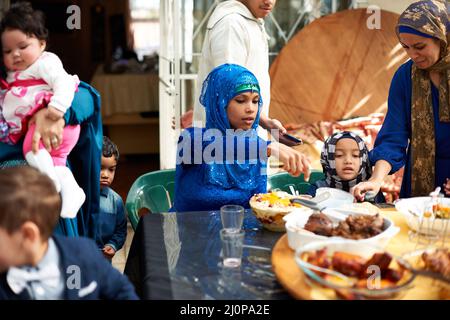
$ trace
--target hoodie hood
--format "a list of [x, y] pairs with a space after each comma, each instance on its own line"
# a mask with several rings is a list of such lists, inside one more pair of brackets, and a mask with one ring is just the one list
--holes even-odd
[[238, 14], [242, 16], [247, 19], [254, 21], [260, 25], [264, 25], [264, 20], [262, 19], [255, 18], [248, 8], [244, 4], [239, 1], [235, 0], [230, 0], [218, 4], [208, 20], [207, 29], [212, 29], [215, 25], [218, 22], [226, 16], [232, 14]]

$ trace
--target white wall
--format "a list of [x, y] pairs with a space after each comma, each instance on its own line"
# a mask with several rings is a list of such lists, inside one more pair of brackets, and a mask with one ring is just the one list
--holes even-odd
[[369, 0], [367, 1], [368, 5], [376, 5], [380, 7], [381, 9], [393, 12], [400, 14], [412, 3], [418, 1], [416, 0]]

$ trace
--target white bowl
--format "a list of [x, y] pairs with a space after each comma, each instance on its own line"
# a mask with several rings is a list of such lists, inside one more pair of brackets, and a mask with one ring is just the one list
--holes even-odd
[[356, 203], [344, 204], [338, 207], [329, 207], [321, 211], [327, 214], [332, 213], [347, 215], [358, 214], [375, 215], [379, 213], [381, 213], [380, 212], [379, 208], [372, 204], [368, 202], [364, 202], [360, 203]]
[[[417, 232], [428, 235], [437, 235], [450, 234], [450, 219], [432, 218], [424, 218], [423, 214], [431, 204], [431, 197], [413, 197], [397, 200], [395, 203], [395, 208], [403, 214], [409, 227]], [[441, 204], [450, 207], [450, 198], [441, 198]]]
[[[285, 226], [287, 233], [289, 247], [294, 250], [301, 246], [314, 242], [321, 241], [327, 241], [335, 239], [344, 239], [340, 237], [330, 237], [319, 235], [304, 229], [304, 227], [312, 213], [301, 213], [294, 211], [282, 218], [286, 221]], [[352, 241], [382, 248], [386, 247], [391, 238], [395, 236], [400, 230], [399, 228], [394, 225], [393, 221], [384, 217], [384, 231], [377, 235], [366, 239], [356, 240]], [[339, 213], [331, 212], [325, 213], [333, 222], [337, 222], [345, 220], [347, 216]]]
[[327, 208], [332, 207], [339, 207], [346, 204], [350, 204], [354, 202], [354, 198], [352, 194], [342, 190], [333, 188], [325, 187], [321, 187], [323, 188], [318, 188], [316, 191], [316, 197], [320, 195], [325, 192], [330, 192], [331, 194], [330, 198], [319, 203], [319, 206]]

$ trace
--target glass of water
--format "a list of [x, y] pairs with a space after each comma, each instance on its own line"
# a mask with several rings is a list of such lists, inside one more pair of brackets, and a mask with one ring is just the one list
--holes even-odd
[[221, 207], [220, 212], [223, 229], [227, 230], [227, 232], [236, 232], [241, 230], [243, 224], [244, 214], [244, 207], [237, 205], [226, 205]]

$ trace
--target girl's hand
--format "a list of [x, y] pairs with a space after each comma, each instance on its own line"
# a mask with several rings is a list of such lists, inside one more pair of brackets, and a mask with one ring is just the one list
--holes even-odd
[[356, 199], [361, 202], [364, 201], [365, 195], [366, 193], [370, 191], [375, 193], [376, 195], [379, 192], [381, 187], [382, 183], [378, 181], [371, 181], [370, 179], [367, 181], [358, 183], [356, 186], [351, 189], [351, 192]]
[[279, 120], [275, 119], [272, 119], [268, 118], [266, 122], [266, 129], [269, 130], [278, 130], [283, 134], [287, 133], [287, 131]]
[[57, 149], [60, 145], [62, 141], [63, 133], [65, 122], [63, 118], [56, 120], [51, 120], [48, 116], [48, 110], [49, 109], [45, 108], [38, 111], [30, 120], [30, 124], [35, 123], [36, 125], [35, 131], [32, 140], [32, 149], [34, 153], [37, 153], [39, 149], [39, 143], [41, 140], [46, 150], [50, 153], [52, 149]]
[[290, 174], [293, 176], [298, 176], [303, 172], [305, 181], [308, 181], [310, 176], [310, 162], [307, 157], [303, 154], [285, 145], [276, 142], [272, 142], [268, 147], [270, 150], [272, 155], [276, 157], [284, 164], [283, 168]]

